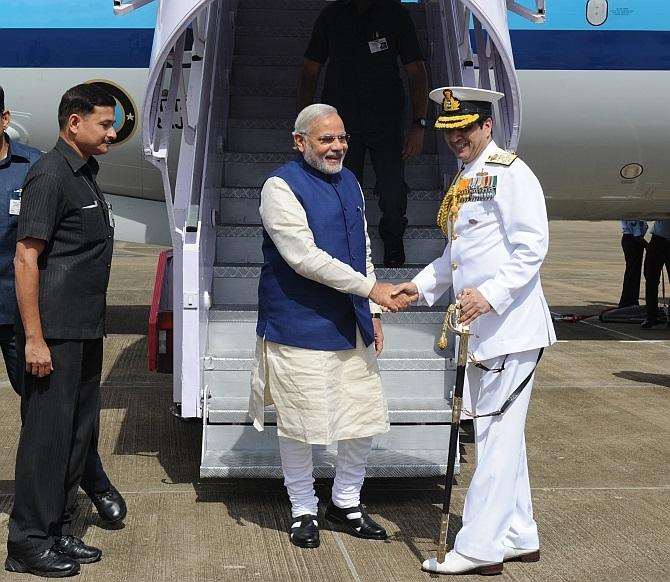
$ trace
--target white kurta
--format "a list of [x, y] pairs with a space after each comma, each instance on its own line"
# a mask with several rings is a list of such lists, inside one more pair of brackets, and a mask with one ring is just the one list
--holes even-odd
[[[358, 330], [356, 349], [336, 351], [321, 351], [288, 346], [258, 338], [254, 363], [252, 369], [249, 414], [257, 430], [263, 430], [265, 405], [276, 404], [278, 435], [313, 444], [327, 444], [339, 440], [371, 436], [389, 431], [387, 404], [382, 389], [374, 344], [365, 347]], [[283, 179], [274, 177], [267, 180], [262, 189], [260, 211], [264, 227], [284, 260], [300, 275], [346, 293], [367, 297], [376, 281], [366, 226], [367, 277], [335, 258], [316, 246], [304, 209]], [[371, 312], [381, 312], [379, 307], [371, 302]], [[361, 192], [361, 206], [365, 202]]]
[[[470, 399], [476, 415], [496, 412], [516, 388], [533, 370], [539, 349], [554, 343], [556, 339], [549, 310], [542, 291], [539, 272], [548, 248], [548, 226], [544, 199], [540, 183], [525, 163], [518, 158], [509, 166], [486, 163], [490, 155], [502, 151], [492, 141], [474, 162], [465, 165], [460, 178], [495, 184], [495, 190], [473, 191], [469, 199], [461, 204], [455, 226], [457, 238], [449, 241], [443, 254], [413, 279], [420, 291], [420, 300], [432, 305], [452, 286], [456, 296], [463, 288], [477, 288], [491, 305], [492, 310], [471, 322], [470, 353], [491, 370], [501, 367], [506, 354], [505, 369], [500, 372], [484, 371], [468, 363], [464, 403]], [[475, 420], [477, 466], [466, 497], [462, 527], [455, 541], [455, 550], [469, 557], [490, 561], [502, 561], [506, 546], [528, 549], [538, 549], [539, 540], [532, 510], [524, 434], [525, 418], [533, 384], [532, 380], [503, 415]]]

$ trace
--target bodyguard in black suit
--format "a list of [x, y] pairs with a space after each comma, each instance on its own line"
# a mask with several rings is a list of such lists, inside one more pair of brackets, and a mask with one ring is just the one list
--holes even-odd
[[7, 570], [52, 577], [76, 574], [81, 564], [99, 561], [102, 552], [68, 533], [90, 442], [96, 441], [99, 419], [99, 389], [102, 365], [102, 339], [105, 333], [106, 294], [112, 258], [114, 225], [111, 208], [96, 184], [98, 165], [93, 155], [106, 154], [116, 135], [113, 127], [115, 99], [95, 85], [83, 84], [72, 88], [63, 95], [58, 112], [60, 137], [56, 146], [33, 165], [24, 183], [18, 227], [15, 267], [16, 291], [22, 326], [17, 332], [18, 353], [26, 369], [22, 402], [23, 424], [17, 455], [15, 478], [15, 500], [9, 524]]

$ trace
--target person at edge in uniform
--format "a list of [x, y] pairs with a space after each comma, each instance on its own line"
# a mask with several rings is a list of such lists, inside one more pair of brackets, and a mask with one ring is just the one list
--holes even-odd
[[[539, 542], [537, 526], [533, 516], [525, 447], [524, 428], [534, 372], [543, 348], [555, 342], [555, 334], [549, 310], [543, 294], [539, 271], [548, 248], [548, 224], [543, 193], [537, 178], [522, 160], [498, 147], [492, 139], [492, 104], [503, 95], [489, 90], [457, 87], [432, 90], [429, 97], [443, 106], [434, 127], [444, 130], [445, 142], [463, 165], [444, 198], [437, 221], [449, 241], [443, 255], [426, 267], [410, 282], [398, 285], [396, 293], [418, 294], [420, 301], [432, 306], [452, 286], [461, 306], [461, 323], [470, 326], [471, 361], [466, 371], [466, 386], [473, 409], [466, 416], [474, 417], [477, 465], [466, 496], [461, 529], [457, 535], [453, 549], [441, 564], [434, 557], [422, 563], [424, 570], [450, 574], [473, 572], [490, 574], [502, 571], [502, 562], [510, 560], [539, 561]], [[501, 416], [486, 416], [501, 409], [509, 398], [509, 406]], [[527, 381], [515, 400], [509, 397]]]
[[406, 295], [394, 300], [389, 296], [393, 286], [376, 282], [367, 233], [362, 191], [353, 173], [342, 166], [349, 138], [335, 107], [314, 103], [300, 112], [294, 124], [294, 146], [302, 155], [273, 172], [262, 188], [260, 210], [263, 227], [263, 264], [259, 284], [259, 305], [255, 359], [252, 369], [249, 414], [257, 430], [263, 430], [264, 406], [274, 403], [283, 474], [291, 504], [290, 542], [302, 548], [316, 548], [320, 543], [317, 516], [318, 501], [314, 489], [312, 445], [338, 443], [336, 475], [325, 517], [358, 537], [377, 540], [387, 539], [386, 530], [372, 520], [360, 504], [360, 495], [373, 436], [389, 431], [388, 413], [376, 357], [384, 347], [379, 304], [393, 312], [410, 304]]
[[624, 254], [625, 264], [625, 269], [620, 300], [618, 304], [618, 308], [622, 308], [639, 305], [640, 285], [644, 253], [647, 243], [644, 237], [648, 228], [647, 222], [640, 220], [621, 220], [621, 227], [622, 231], [621, 246]]
[[[422, 151], [426, 123], [427, 97], [427, 76], [422, 53], [410, 14], [397, 0], [338, 0], [325, 7], [316, 21], [306, 52], [300, 82], [298, 103], [300, 109], [313, 102], [321, 66], [328, 62], [321, 101], [336, 107], [352, 137], [345, 163], [362, 185], [365, 153], [369, 151], [376, 178], [374, 193], [378, 198], [381, 214], [379, 232], [384, 244], [384, 266], [401, 267], [405, 261], [403, 237], [407, 222], [406, 216], [408, 187], [405, 181], [404, 161], [418, 156]], [[412, 112], [412, 123], [405, 135], [404, 119], [405, 93], [398, 69], [399, 57], [407, 74]]]
[[5, 569], [14, 572], [25, 572], [46, 577], [61, 577], [79, 573], [80, 565], [99, 561], [102, 552], [69, 533], [77, 492], [91, 444], [97, 441], [99, 421], [99, 395], [105, 327], [106, 294], [112, 258], [114, 225], [111, 208], [96, 184], [98, 165], [93, 156], [105, 154], [114, 138], [115, 99], [96, 85], [82, 84], [65, 91], [58, 109], [59, 139], [54, 148], [39, 159], [28, 172], [23, 188], [14, 261], [17, 299], [20, 315], [17, 328], [17, 350], [25, 370], [22, 399], [23, 423], [16, 458], [14, 506], [10, 516]]
[[658, 293], [664, 264], [667, 273], [670, 278], [670, 220], [657, 220], [651, 228], [651, 238], [647, 247], [644, 263], [646, 318], [641, 325], [641, 328], [646, 329], [652, 328], [660, 323], [658, 316]]
[[[16, 305], [13, 262], [16, 246], [16, 237], [22, 187], [28, 171], [32, 165], [42, 154], [41, 150], [16, 142], [12, 142], [6, 132], [11, 120], [11, 112], [5, 108], [4, 91], [0, 86], [0, 197], [0, 343], [10, 384], [20, 398], [23, 373], [18, 373], [18, 363], [14, 325], [17, 313]], [[87, 455], [86, 463], [80, 486], [93, 502], [103, 522], [113, 525], [123, 520], [127, 511], [125, 501], [110, 481], [104, 470], [97, 449], [97, 443], [93, 439]]]

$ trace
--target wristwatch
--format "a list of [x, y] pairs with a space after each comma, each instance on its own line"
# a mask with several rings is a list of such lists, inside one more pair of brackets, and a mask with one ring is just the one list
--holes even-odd
[[423, 117], [419, 117], [412, 120], [412, 124], [417, 125], [422, 128], [426, 128], [427, 122], [426, 124], [426, 119]]
[[372, 318], [381, 319], [381, 313], [372, 313]]

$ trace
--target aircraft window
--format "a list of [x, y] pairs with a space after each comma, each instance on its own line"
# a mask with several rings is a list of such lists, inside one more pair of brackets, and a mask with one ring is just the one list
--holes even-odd
[[586, 18], [588, 23], [594, 26], [600, 26], [606, 22], [608, 15], [608, 0], [587, 0], [586, 7]]
[[621, 168], [620, 174], [622, 178], [627, 179], [634, 179], [639, 177], [643, 172], [643, 168], [640, 164], [636, 163], [629, 163]]

